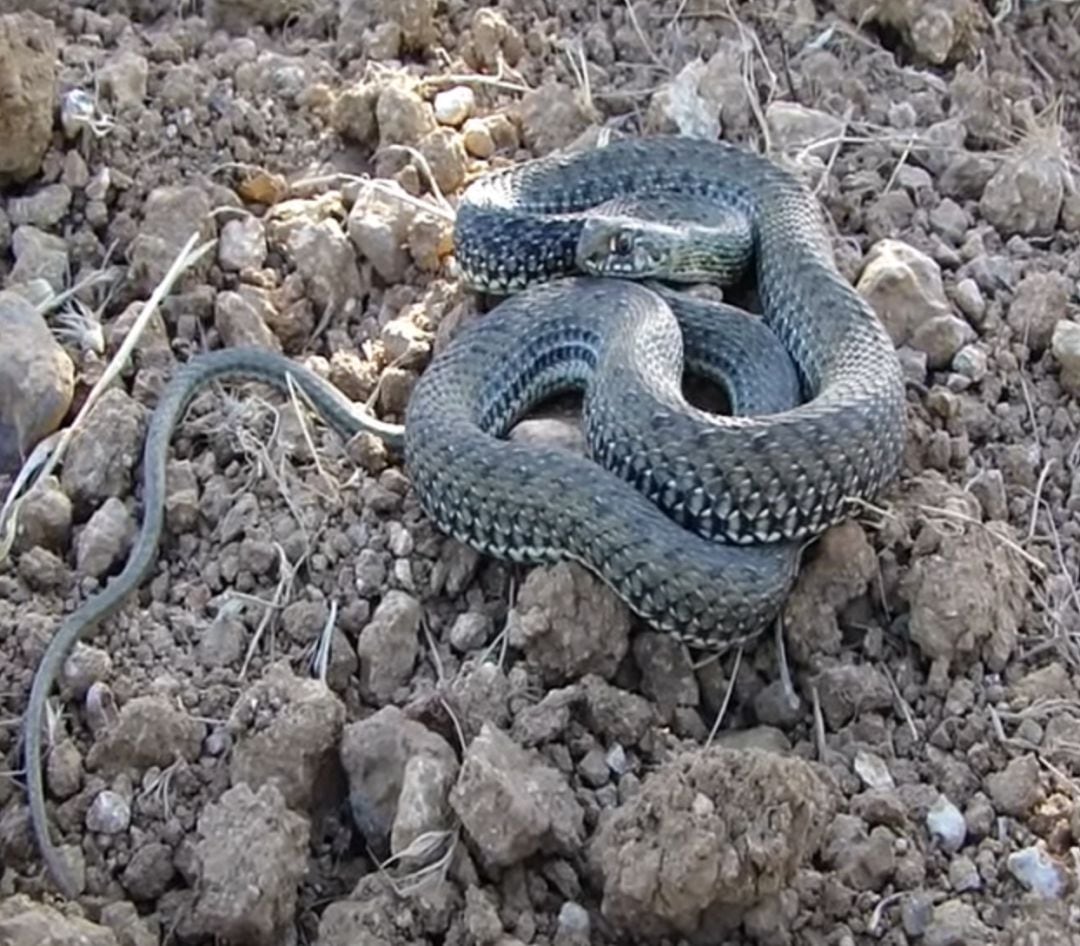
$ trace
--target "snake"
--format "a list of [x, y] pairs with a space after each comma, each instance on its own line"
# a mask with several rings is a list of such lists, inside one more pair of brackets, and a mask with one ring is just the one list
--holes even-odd
[[[287, 391], [291, 378], [339, 435], [374, 434], [400, 455], [423, 509], [443, 532], [491, 556], [523, 564], [575, 559], [603, 580], [646, 622], [695, 646], [718, 651], [751, 640], [774, 621], [793, 582], [804, 543], [848, 515], [851, 502], [872, 498], [898, 474], [905, 435], [905, 396], [898, 356], [879, 319], [836, 268], [817, 200], [795, 176], [767, 158], [723, 142], [663, 136], [618, 140], [594, 150], [550, 155], [489, 173], [471, 184], [459, 200], [454, 231], [454, 260], [467, 287], [507, 299], [463, 327], [420, 375], [400, 425], [378, 420], [306, 367], [265, 349], [234, 348], [195, 355], [175, 372], [152, 413], [143, 450], [142, 522], [123, 570], [63, 621], [38, 662], [24, 716], [23, 737], [28, 800], [34, 835], [48, 874], [66, 897], [76, 897], [76, 885], [48, 830], [42, 762], [45, 707], [68, 653], [91, 627], [112, 614], [150, 572], [164, 525], [165, 469], [170, 437], [198, 390], [216, 378], [263, 382]], [[583, 420], [591, 457], [514, 442], [505, 435], [537, 402], [565, 390], [583, 390]], [[672, 291], [665, 283], [732, 279], [751, 267], [761, 305], [761, 320]], [[684, 371], [702, 374], [725, 387], [732, 414], [715, 415], [688, 404], [680, 386]], [[685, 220], [661, 219], [668, 210], [695, 207]]]

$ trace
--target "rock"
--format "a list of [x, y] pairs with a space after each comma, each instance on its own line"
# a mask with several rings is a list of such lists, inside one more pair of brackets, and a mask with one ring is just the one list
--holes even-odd
[[131, 769], [144, 769], [154, 766], [165, 768], [180, 758], [193, 763], [199, 756], [205, 731], [205, 724], [177, 708], [168, 700], [155, 696], [138, 696], [125, 704], [113, 726], [102, 732], [91, 748], [87, 758], [87, 767], [107, 775]]
[[253, 216], [245, 215], [227, 221], [221, 229], [220, 242], [218, 248], [218, 263], [225, 270], [236, 272], [263, 267], [267, 254], [267, 246], [265, 229], [260, 219]]
[[853, 815], [839, 815], [830, 827], [822, 855], [823, 861], [834, 869], [840, 881], [856, 890], [879, 890], [891, 878], [896, 866], [894, 847], [895, 837], [889, 829], [882, 826], [875, 827], [868, 832], [860, 819]]
[[157, 931], [153, 929], [154, 923], [152, 918], [144, 918], [140, 916], [134, 904], [127, 901], [119, 900], [103, 905], [100, 911], [100, 922], [113, 932], [120, 946], [158, 946], [159, 938]]
[[919, 325], [910, 338], [911, 347], [926, 353], [928, 366], [931, 370], [941, 370], [948, 367], [963, 346], [975, 340], [977, 334], [966, 321], [952, 314], [943, 314], [931, 318]]
[[141, 105], [147, 94], [147, 87], [149, 72], [149, 64], [146, 58], [134, 52], [123, 51], [105, 61], [98, 74], [102, 93], [110, 99], [116, 111], [120, 112]]
[[1074, 396], [1080, 396], [1080, 324], [1066, 319], [1060, 319], [1055, 325], [1051, 338], [1051, 352], [1061, 368], [1060, 380], [1064, 389]]
[[25, 285], [39, 279], [45, 281], [54, 294], [63, 291], [69, 268], [68, 246], [61, 237], [50, 234], [28, 224], [15, 229], [12, 238], [12, 251], [16, 261], [8, 277], [8, 286]]
[[263, 785], [256, 794], [245, 782], [232, 787], [204, 808], [198, 819], [199, 838], [193, 852], [199, 866], [199, 888], [190, 913], [182, 923], [181, 937], [207, 936], [235, 942], [277, 942], [293, 924], [296, 915], [298, 886], [307, 870], [310, 828], [307, 820], [288, 810], [280, 793], [273, 785]]
[[957, 282], [954, 292], [954, 296], [957, 306], [969, 321], [976, 325], [980, 325], [985, 317], [987, 304], [977, 281], [970, 277], [965, 277]]
[[457, 191], [464, 182], [467, 166], [467, 157], [459, 135], [452, 128], [440, 127], [425, 135], [419, 143], [419, 150], [425, 159], [440, 192], [445, 195]]
[[458, 615], [449, 631], [449, 640], [452, 647], [460, 653], [466, 653], [483, 647], [489, 640], [494, 628], [492, 619], [484, 613], [470, 611]]
[[484, 862], [495, 868], [512, 866], [539, 852], [570, 855], [578, 850], [584, 839], [583, 812], [565, 778], [537, 755], [519, 747], [502, 731], [485, 722], [479, 734], [468, 746], [457, 782], [450, 795], [450, 803]]
[[92, 832], [113, 835], [127, 830], [131, 820], [131, 806], [126, 798], [115, 791], [105, 790], [97, 794], [87, 812], [85, 821], [87, 829]]
[[784, 621], [792, 654], [798, 660], [804, 659], [803, 655], [838, 652], [841, 638], [837, 615], [848, 603], [863, 594], [877, 573], [876, 555], [862, 527], [857, 522], [846, 522], [827, 530], [821, 537], [807, 559], [785, 605]]
[[939, 795], [933, 806], [929, 810], [926, 817], [927, 827], [932, 838], [947, 852], [955, 852], [962, 847], [967, 835], [967, 826], [963, 815], [955, 805], [944, 795]]
[[524, 95], [520, 104], [521, 127], [524, 144], [534, 155], [539, 156], [564, 148], [580, 136], [594, 123], [595, 117], [585, 104], [577, 90], [558, 82], [550, 81]]
[[732, 750], [713, 747], [676, 756], [647, 776], [636, 795], [602, 820], [588, 848], [589, 865], [603, 881], [602, 914], [615, 928], [631, 936], [655, 938], [673, 932], [692, 939], [722, 910], [733, 911], [736, 917], [763, 897], [778, 894], [792, 882], [800, 865], [818, 851], [832, 807], [829, 791], [811, 766], [804, 761], [757, 750]]
[[77, 512], [95, 508], [111, 496], [126, 496], [131, 490], [131, 478], [142, 452], [146, 409], [119, 388], [113, 387], [105, 391], [86, 417], [83, 424], [72, 437], [61, 471], [61, 486], [71, 499]]
[[582, 678], [581, 685], [585, 704], [584, 709], [586, 723], [593, 732], [606, 740], [629, 746], [634, 745], [643, 739], [650, 726], [654, 723], [654, 711], [651, 703], [639, 695], [611, 685], [597, 675], [589, 674]]
[[464, 86], [456, 86], [440, 92], [434, 98], [433, 107], [436, 120], [441, 124], [459, 127], [472, 115], [475, 109], [475, 95], [470, 87]]
[[1054, 232], [1061, 210], [1065, 192], [1064, 172], [1060, 157], [1036, 141], [1019, 153], [1002, 162], [986, 185], [979, 202], [980, 214], [1004, 235], [1043, 236]]
[[108, 651], [98, 647], [78, 642], [62, 665], [61, 684], [65, 691], [81, 699], [87, 694], [93, 684], [107, 678], [112, 671], [113, 663], [112, 658]]
[[605, 585], [576, 563], [561, 563], [553, 566], [535, 568], [527, 575], [507, 620], [507, 632], [512, 646], [522, 649], [529, 664], [537, 669], [549, 685], [557, 685], [588, 673], [610, 678], [619, 666], [629, 647], [630, 612], [623, 602]]
[[925, 930], [922, 942], [928, 946], [964, 946], [968, 944], [992, 942], [993, 935], [990, 929], [980, 920], [974, 907], [958, 899], [945, 901], [934, 907], [931, 919]]
[[297, 226], [289, 234], [286, 246], [287, 254], [294, 270], [302, 277], [307, 295], [320, 312], [328, 310], [336, 311], [363, 295], [362, 284], [353, 249], [342, 227], [336, 220], [324, 219], [316, 223]]
[[55, 27], [52, 21], [30, 11], [0, 16], [0, 100], [4, 103], [0, 113], [0, 186], [8, 181], [25, 182], [37, 174], [50, 142], [57, 91], [56, 67], [59, 60]]
[[931, 211], [929, 217], [931, 225], [947, 239], [958, 245], [963, 241], [971, 222], [969, 216], [963, 207], [950, 198], [946, 197]]
[[217, 294], [214, 300], [214, 324], [227, 347], [250, 347], [261, 348], [276, 352], [282, 352], [281, 342], [269, 327], [262, 311], [254, 304], [251, 295], [235, 291], [224, 291]]
[[126, 506], [117, 497], [109, 497], [87, 522], [76, 543], [76, 567], [81, 574], [101, 578], [117, 564], [127, 552], [135, 532], [135, 524]]
[[518, 30], [506, 20], [505, 14], [495, 8], [478, 8], [474, 14], [471, 26], [471, 42], [465, 51], [466, 60], [475, 68], [489, 73], [500, 68], [500, 60], [511, 66], [515, 66], [525, 52], [525, 44]]
[[1025, 611], [1024, 592], [1026, 578], [1021, 565], [1001, 541], [981, 528], [971, 527], [962, 532], [943, 535], [936, 552], [915, 558], [901, 585], [911, 604], [910, 637], [927, 659], [950, 661], [968, 659], [981, 654], [992, 669], [1002, 669], [1012, 652]]
[[641, 688], [644, 694], [669, 711], [677, 706], [697, 706], [699, 701], [699, 688], [688, 650], [670, 635], [651, 631], [644, 631], [635, 637], [633, 644], [634, 657], [642, 675]]
[[405, 247], [410, 224], [415, 216], [415, 209], [406, 202], [407, 194], [396, 182], [383, 182], [387, 187], [378, 189], [371, 187], [361, 191], [349, 214], [347, 228], [349, 237], [363, 257], [368, 260], [383, 281], [392, 285], [403, 281], [410, 258]]
[[1069, 887], [1069, 875], [1064, 865], [1046, 851], [1045, 846], [1041, 844], [1010, 853], [1007, 859], [1008, 870], [1023, 886], [1043, 899], [1057, 899], [1063, 897]]
[[999, 814], [1022, 818], [1028, 815], [1044, 795], [1040, 782], [1040, 768], [1037, 758], [1029, 753], [1012, 759], [1004, 770], [989, 773], [985, 780], [986, 789], [995, 808]]
[[12, 198], [8, 203], [8, 214], [11, 224], [17, 227], [29, 225], [39, 229], [48, 229], [60, 223], [68, 212], [72, 201], [72, 193], [67, 184], [57, 183], [44, 186], [25, 196]]
[[380, 147], [398, 144], [415, 146], [423, 136], [437, 128], [432, 107], [413, 90], [397, 83], [389, 83], [382, 89], [376, 102], [375, 111]]
[[1018, 285], [1007, 313], [1007, 322], [1018, 338], [1036, 354], [1041, 352], [1051, 345], [1054, 331], [1067, 307], [1072, 289], [1071, 280], [1062, 273], [1029, 273]]
[[423, 611], [420, 603], [408, 593], [394, 589], [385, 594], [368, 623], [361, 632], [357, 645], [357, 654], [361, 662], [359, 685], [362, 696], [371, 702], [380, 705], [390, 700], [397, 689], [408, 682], [419, 651], [418, 632]]
[[952, 357], [952, 368], [957, 372], [974, 383], [983, 381], [989, 372], [989, 358], [986, 349], [978, 344], [966, 344]]
[[[0, 348], [0, 474], [16, 471], [40, 440], [57, 430], [69, 410], [74, 392], [74, 367], [70, 358], [53, 336], [44, 318], [27, 302], [13, 292], [0, 292], [0, 336], [5, 342]], [[32, 523], [26, 536], [36, 544], [57, 547], [48, 539], [52, 530], [47, 527], [36, 530]], [[28, 503], [53, 505], [42, 490], [35, 490], [28, 498]]]
[[[148, 297], [173, 264], [180, 251], [193, 234], [198, 234], [198, 244], [211, 239], [216, 235], [216, 227], [211, 217], [212, 206], [209, 196], [201, 187], [191, 184], [178, 186], [168, 185], [156, 187], [147, 197], [143, 210], [143, 223], [127, 251], [131, 266], [130, 274], [137, 291]], [[186, 272], [190, 275], [205, 275], [213, 261], [213, 256], [208, 254]]]
[[720, 103], [701, 94], [702, 81], [707, 69], [706, 63], [699, 58], [688, 61], [671, 82], [661, 87], [651, 98], [646, 119], [646, 128], [651, 132], [674, 132], [686, 137], [714, 139], [720, 136]]
[[247, 689], [236, 702], [228, 723], [228, 729], [235, 739], [228, 770], [232, 784], [274, 785], [291, 809], [303, 811], [315, 803], [318, 788], [334, 770], [338, 740], [345, 724], [345, 706], [320, 680], [294, 676], [287, 662], [274, 664], [262, 678]]
[[77, 916], [66, 916], [51, 906], [36, 903], [24, 894], [19, 893], [0, 900], [0, 941], [9, 946], [60, 946], [64, 944], [77, 944], [81, 946], [119, 946], [116, 935], [109, 929]]
[[872, 306], [885, 325], [896, 346], [907, 344], [920, 326], [933, 318], [950, 314], [939, 267], [933, 259], [905, 243], [892, 239], [883, 239], [872, 246], [857, 284], [857, 289]]
[[768, 105], [765, 111], [765, 119], [770, 131], [773, 147], [792, 156], [801, 151], [826, 159], [835, 148], [837, 140], [844, 132], [844, 121], [839, 117], [792, 102], [776, 100]]
[[172, 851], [168, 845], [162, 842], [150, 841], [134, 850], [121, 877], [121, 882], [130, 896], [139, 901], [152, 901], [164, 894], [176, 873]]
[[46, 784], [49, 792], [54, 798], [68, 799], [81, 789], [83, 778], [83, 761], [81, 753], [73, 740], [64, 739], [52, 747], [46, 758], [45, 765]]
[[1028, 672], [1009, 687], [1010, 699], [1021, 706], [1027, 706], [1041, 699], [1049, 699], [1058, 698], [1066, 700], [1075, 700], [1077, 695], [1076, 687], [1064, 665], [1058, 662], [1054, 662]]
[[887, 709], [893, 705], [893, 693], [884, 674], [873, 666], [865, 665], [842, 664], [825, 669], [818, 674], [815, 683], [818, 690], [825, 721], [831, 731], [837, 732], [848, 722], [861, 713]]
[[[344, 140], [368, 147], [378, 144], [378, 125], [376, 115], [376, 105], [380, 92], [379, 86], [372, 83], [361, 82], [348, 86], [340, 91], [334, 101], [331, 116], [331, 121], [334, 129]], [[360, 0], [366, 7], [368, 0]], [[342, 32], [339, 28], [339, 39]]]
[[489, 159], [495, 152], [496, 146], [487, 123], [480, 119], [471, 118], [466, 121], [462, 129], [462, 143], [465, 150], [468, 154], [481, 159]]
[[409, 719], [396, 706], [386, 706], [374, 714], [345, 728], [341, 744], [341, 762], [348, 780], [350, 807], [357, 826], [373, 850], [387, 854], [400, 854], [420, 833], [446, 829], [449, 820], [448, 791], [459, 768], [455, 752], [445, 740], [419, 723]]

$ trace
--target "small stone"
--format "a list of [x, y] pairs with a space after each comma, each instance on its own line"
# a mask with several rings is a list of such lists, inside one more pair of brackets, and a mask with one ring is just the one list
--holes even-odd
[[610, 589], [582, 567], [572, 563], [561, 563], [554, 566], [534, 568], [527, 576], [507, 620], [507, 630], [511, 645], [523, 650], [529, 663], [538, 670], [549, 684], [557, 685], [590, 672], [609, 677], [614, 674], [629, 647], [630, 616], [628, 608]]
[[636, 637], [632, 645], [635, 660], [642, 674], [642, 691], [667, 710], [679, 706], [698, 706], [700, 695], [697, 681], [688, 651], [673, 636], [646, 630]]
[[[51, 906], [33, 901], [25, 893], [7, 894], [0, 904], [0, 941], [7, 946], [35, 946], [39, 944], [78, 944], [82, 946], [118, 946], [117, 939], [108, 927], [99, 925], [79, 916], [67, 916]], [[80, 862], [77, 874], [85, 875], [85, 865]]]
[[913, 333], [909, 342], [912, 347], [926, 353], [928, 366], [931, 370], [940, 370], [949, 366], [955, 356], [962, 347], [975, 339], [975, 332], [967, 322], [951, 314], [942, 314], [931, 318], [921, 324]]
[[324, 219], [315, 223], [301, 224], [291, 229], [285, 244], [285, 253], [292, 268], [303, 280], [306, 293], [318, 311], [325, 311], [362, 296], [363, 288], [353, 249], [345, 231], [336, 219]]
[[86, 814], [86, 827], [91, 832], [112, 835], [127, 830], [131, 819], [131, 808], [128, 800], [115, 791], [106, 790], [97, 794]]
[[228, 769], [232, 784], [273, 785], [281, 794], [287, 805], [295, 810], [307, 810], [315, 799], [319, 786], [333, 769], [338, 739], [345, 723], [345, 706], [321, 681], [294, 675], [287, 663], [275, 663], [263, 678], [251, 685], [236, 702], [227, 726], [235, 741]]
[[905, 932], [910, 937], [917, 937], [924, 934], [931, 921], [933, 913], [933, 901], [931, 895], [925, 891], [916, 891], [904, 897], [901, 904], [901, 922]]
[[570, 855], [578, 849], [584, 839], [584, 814], [565, 778], [537, 755], [519, 747], [504, 733], [485, 722], [479, 734], [468, 746], [457, 783], [451, 793], [450, 802], [484, 861], [494, 867], [509, 867], [540, 851]]
[[101, 906], [99, 921], [115, 935], [115, 942], [121, 946], [158, 946], [159, 938], [153, 919], [141, 917], [134, 903], [124, 900], [118, 900]]
[[1047, 852], [1042, 843], [1011, 853], [1007, 859], [1008, 870], [1023, 886], [1043, 899], [1057, 899], [1063, 897], [1069, 886], [1068, 874], [1063, 864]]
[[950, 198], [946, 197], [930, 212], [930, 223], [940, 233], [955, 244], [962, 242], [970, 225], [970, 221], [965, 209]]
[[885, 239], [873, 244], [856, 287], [872, 306], [885, 325], [896, 346], [908, 344], [920, 326], [934, 318], [951, 314], [945, 294], [939, 266], [932, 258], [907, 244], [893, 239]]
[[598, 788], [608, 783], [611, 774], [604, 751], [599, 747], [593, 747], [581, 760], [578, 764], [578, 771], [584, 783], [593, 788]]
[[177, 708], [170, 701], [157, 696], [138, 696], [125, 704], [116, 721], [99, 735], [87, 756], [87, 767], [107, 773], [120, 772], [130, 768], [143, 769], [153, 766], [166, 767], [175, 763], [178, 757], [192, 763], [198, 758], [205, 733], [205, 724]]
[[1061, 382], [1066, 391], [1075, 396], [1080, 396], [1080, 324], [1066, 319], [1061, 319], [1055, 325], [1051, 339], [1051, 350], [1055, 359], [1061, 367]]
[[[413, 756], [406, 762], [401, 778], [401, 786], [397, 801], [397, 810], [391, 831], [390, 854], [400, 856], [419, 840], [434, 833], [447, 831], [451, 827], [452, 817], [448, 800], [459, 770], [456, 758], [422, 753]], [[417, 866], [423, 866], [427, 861], [422, 851], [415, 861]], [[407, 867], [410, 860], [404, 858]]]
[[54, 552], [60, 552], [67, 547], [71, 532], [73, 511], [71, 501], [59, 487], [55, 478], [50, 476], [25, 495], [21, 506], [17, 524], [17, 547], [24, 548], [40, 546]]
[[82, 756], [73, 740], [63, 739], [53, 747], [46, 758], [46, 781], [50, 794], [56, 798], [67, 799], [74, 795], [81, 787], [83, 776], [83, 763]]
[[834, 149], [844, 129], [844, 121], [837, 116], [789, 101], [775, 100], [768, 105], [765, 111], [765, 119], [769, 129], [773, 145], [777, 150], [791, 154], [804, 150], [823, 158], [827, 157]]
[[979, 202], [980, 214], [1004, 235], [1020, 234], [1026, 236], [1052, 234], [1057, 224], [1065, 193], [1064, 173], [1059, 157], [1048, 151], [1044, 152], [1038, 143], [1034, 143], [1024, 152], [1003, 162], [987, 183]]
[[[13, 292], [0, 292], [0, 335], [5, 341], [0, 347], [0, 457], [0, 473], [17, 471], [38, 442], [56, 430], [68, 412], [74, 393], [74, 366], [70, 357], [54, 338], [44, 318], [27, 302]], [[47, 490], [34, 490], [27, 498], [27, 505], [35, 504], [40, 512], [57, 505], [45, 496], [58, 493], [54, 485]], [[30, 525], [27, 537], [32, 543], [55, 547], [49, 537], [58, 538], [49, 528]], [[70, 508], [64, 526], [62, 510], [60, 524], [65, 534], [70, 525]], [[36, 522], [43, 525], [39, 514]]]
[[464, 123], [462, 131], [462, 143], [467, 153], [477, 158], [484, 159], [490, 158], [495, 152], [496, 146], [487, 123], [481, 119], [471, 118]]
[[948, 872], [950, 885], [955, 892], [960, 893], [979, 890], [982, 886], [982, 880], [975, 864], [969, 857], [962, 855], [952, 859], [949, 863]]
[[474, 14], [471, 26], [472, 40], [469, 58], [473, 65], [485, 71], [491, 71], [497, 69], [502, 61], [511, 66], [515, 66], [525, 52], [525, 45], [521, 35], [517, 29], [507, 21], [505, 14], [495, 8], [478, 8]]
[[986, 349], [977, 344], [966, 344], [952, 357], [952, 368], [959, 373], [973, 382], [977, 383], [985, 379], [989, 371], [989, 361]]
[[54, 22], [28, 11], [0, 17], [0, 61], [3, 65], [2, 81], [4, 106], [0, 111], [0, 185], [9, 180], [19, 183], [26, 181], [38, 173], [50, 142], [57, 91], [57, 65], [60, 60]]
[[944, 901], [933, 909], [932, 918], [924, 933], [923, 942], [927, 946], [966, 946], [970, 944], [992, 942], [992, 932], [979, 918], [978, 914], [973, 906], [960, 900]]
[[14, 197], [9, 200], [7, 211], [11, 224], [16, 227], [29, 225], [44, 230], [54, 227], [62, 221], [70, 209], [72, 198], [71, 188], [66, 183], [57, 183], [44, 186], [24, 197]]
[[10, 245], [16, 261], [8, 276], [8, 286], [29, 283], [37, 279], [43, 279], [55, 294], [63, 291], [69, 268], [68, 246], [61, 237], [43, 231], [30, 225], [24, 225], [15, 229]]
[[988, 774], [985, 781], [987, 790], [996, 810], [1001, 814], [1022, 818], [1029, 814], [1034, 807], [1043, 796], [1040, 780], [1041, 769], [1035, 756], [1031, 754], [1024, 754], [1010, 761], [1004, 770]]
[[121, 877], [121, 882], [131, 897], [139, 901], [154, 901], [167, 890], [176, 873], [171, 847], [164, 843], [151, 840], [137, 848], [133, 853]]
[[222, 228], [218, 250], [218, 261], [223, 269], [238, 272], [248, 269], [259, 269], [266, 261], [267, 249], [265, 229], [261, 221], [257, 217], [244, 215], [227, 221]]
[[1008, 516], [1007, 496], [1003, 475], [998, 468], [979, 471], [967, 485], [971, 492], [979, 501], [985, 517], [990, 520], [1006, 520]]
[[76, 544], [76, 564], [79, 572], [101, 579], [114, 566], [129, 549], [135, 526], [127, 507], [117, 497], [109, 497], [91, 517], [78, 537]]
[[272, 331], [262, 313], [256, 306], [250, 296], [236, 291], [228, 290], [217, 293], [214, 302], [214, 325], [228, 347], [253, 347], [278, 352], [282, 350], [281, 342]]
[[1007, 322], [1020, 340], [1036, 353], [1040, 353], [1051, 345], [1054, 332], [1068, 306], [1072, 287], [1071, 279], [1061, 273], [1036, 273], [1026, 275], [1018, 286], [1007, 313]]
[[977, 281], [970, 277], [966, 277], [957, 283], [954, 292], [954, 297], [957, 305], [968, 320], [976, 325], [981, 324], [985, 316], [987, 304]]
[[98, 73], [102, 92], [110, 99], [117, 111], [140, 105], [146, 97], [149, 72], [149, 64], [146, 58], [135, 53], [124, 51], [105, 61]]
[[490, 617], [480, 612], [466, 612], [458, 615], [450, 629], [449, 638], [452, 647], [460, 653], [466, 653], [483, 647], [488, 641], [493, 631], [493, 623]]
[[299, 885], [306, 871], [310, 828], [306, 819], [288, 809], [279, 791], [272, 785], [261, 786], [257, 794], [244, 782], [230, 788], [203, 809], [198, 820], [199, 839], [192, 850], [198, 866], [199, 887], [181, 932], [184, 938], [214, 937], [235, 942], [278, 942], [295, 919]]
[[437, 186], [444, 195], [455, 192], [464, 183], [467, 166], [467, 157], [459, 135], [452, 129], [440, 126], [421, 138], [418, 148], [425, 159]]
[[895, 782], [886, 762], [879, 756], [864, 750], [859, 750], [856, 754], [853, 765], [854, 770], [867, 789], [886, 790], [895, 788]]
[[409, 256], [405, 246], [409, 230], [415, 211], [406, 200], [408, 194], [395, 182], [385, 182], [386, 188], [378, 190], [371, 188], [361, 192], [350, 211], [347, 224], [349, 238], [363, 257], [370, 262], [377, 273], [385, 282], [392, 285], [402, 281], [409, 263]]
[[433, 106], [436, 119], [439, 123], [456, 127], [462, 125], [472, 114], [475, 108], [475, 95], [470, 87], [464, 86], [456, 86], [438, 93], [434, 99]]
[[593, 116], [576, 90], [562, 83], [550, 81], [523, 95], [520, 105], [522, 135], [526, 146], [536, 155], [540, 156], [569, 145], [593, 124]]
[[417, 95], [415, 91], [397, 83], [389, 83], [381, 90], [375, 106], [375, 112], [381, 147], [396, 144], [415, 145], [427, 134], [435, 129], [436, 121], [431, 106]]
[[566, 901], [559, 910], [555, 942], [559, 946], [570, 946], [570, 944], [581, 944], [585, 946], [590, 943], [591, 920], [588, 911], [581, 905], [572, 901]]
[[890, 709], [893, 704], [893, 694], [887, 680], [879, 670], [872, 666], [844, 665], [832, 666], [818, 674], [816, 683], [820, 695], [821, 707], [830, 730], [837, 731], [859, 713]]
[[388, 702], [399, 687], [407, 683], [419, 652], [418, 632], [423, 611], [420, 604], [413, 596], [398, 590], [391, 590], [384, 595], [369, 622], [360, 633], [356, 651], [361, 662], [359, 683], [360, 691], [364, 698], [378, 705]]

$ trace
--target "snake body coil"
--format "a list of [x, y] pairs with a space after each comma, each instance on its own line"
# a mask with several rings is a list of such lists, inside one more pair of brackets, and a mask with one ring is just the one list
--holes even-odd
[[[576, 558], [605, 579], [639, 615], [701, 646], [722, 648], [756, 635], [775, 617], [794, 578], [801, 542], [846, 514], [845, 498], [871, 498], [898, 470], [904, 437], [904, 394], [899, 365], [890, 340], [868, 306], [836, 272], [815, 201], [792, 177], [762, 158], [721, 144], [679, 139], [649, 139], [530, 163], [480, 180], [462, 198], [455, 234], [456, 256], [468, 282], [486, 292], [525, 290], [465, 327], [419, 378], [402, 428], [367, 417], [330, 385], [279, 355], [238, 348], [199, 356], [181, 368], [162, 394], [150, 424], [143, 458], [143, 522], [123, 572], [63, 621], [37, 667], [24, 719], [25, 759], [31, 822], [49, 874], [68, 897], [77, 891], [48, 833], [42, 767], [44, 708], [68, 652], [90, 627], [113, 612], [150, 571], [163, 525], [166, 456], [171, 433], [197, 390], [214, 378], [257, 379], [283, 388], [290, 375], [343, 437], [371, 431], [404, 452], [407, 471], [428, 514], [444, 531], [485, 552], [524, 563]], [[715, 273], [737, 273], [749, 257], [754, 261], [765, 323], [777, 334], [764, 333], [757, 321], [623, 280], [567, 279], [524, 289], [577, 271], [635, 277], [688, 278], [703, 265]], [[584, 387], [586, 432], [592, 454], [609, 469], [555, 449], [540, 450], [498, 439], [536, 400], [559, 390]], [[625, 199], [704, 202], [732, 219], [729, 235], [703, 243], [673, 220], [667, 229], [623, 220], [616, 205]], [[684, 357], [687, 368], [725, 384], [738, 416], [718, 418], [690, 407], [679, 391]], [[614, 218], [595, 217], [590, 207], [616, 207]]]

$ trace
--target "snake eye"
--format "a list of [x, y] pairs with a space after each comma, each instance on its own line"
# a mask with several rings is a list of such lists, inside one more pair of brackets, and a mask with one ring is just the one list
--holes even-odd
[[615, 254], [622, 256], [628, 255], [632, 250], [633, 242], [629, 234], [624, 231], [619, 231], [612, 235], [609, 244], [610, 251]]

